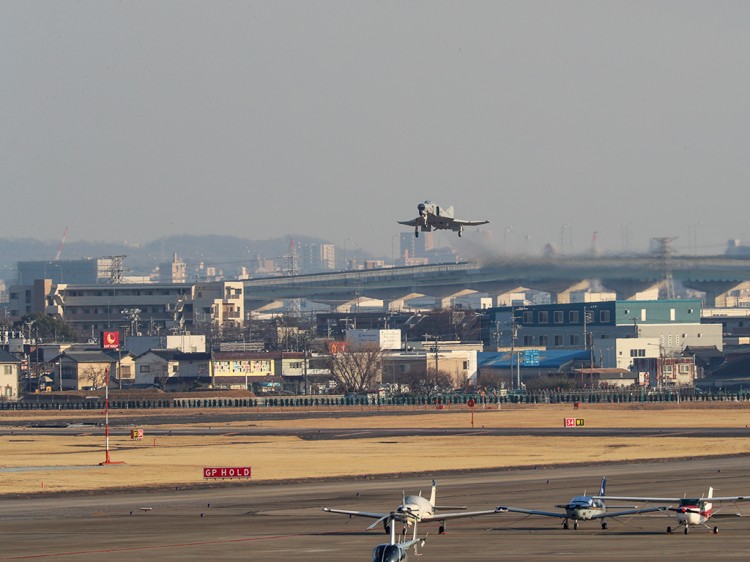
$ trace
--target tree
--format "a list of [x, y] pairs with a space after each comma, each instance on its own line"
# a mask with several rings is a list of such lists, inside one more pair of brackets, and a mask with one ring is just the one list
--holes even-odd
[[56, 317], [51, 316], [39, 313], [34, 313], [23, 317], [14, 323], [14, 329], [21, 331], [25, 334], [28, 334], [27, 322], [33, 321], [32, 328], [32, 337], [41, 340], [39, 341], [72, 342], [77, 341], [75, 330], [68, 324]]
[[424, 371], [417, 371], [406, 376], [405, 383], [409, 385], [410, 391], [415, 394], [420, 394], [429, 397], [439, 394], [452, 391], [453, 389], [453, 380], [450, 374], [443, 370], [438, 370], [431, 366]]
[[380, 375], [382, 367], [382, 352], [378, 345], [370, 344], [362, 344], [360, 345], [346, 345], [343, 350], [332, 354], [330, 358], [330, 371], [340, 387], [347, 392], [362, 392], [372, 388]]
[[82, 384], [81, 386], [90, 386], [94, 389], [103, 388], [106, 384], [106, 380], [108, 372], [107, 369], [100, 366], [88, 365], [81, 369], [81, 373], [80, 380]]

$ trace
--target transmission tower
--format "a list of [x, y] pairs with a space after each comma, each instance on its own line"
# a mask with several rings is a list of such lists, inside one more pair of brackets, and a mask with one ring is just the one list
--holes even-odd
[[677, 237], [665, 237], [663, 238], [651, 238], [653, 251], [659, 260], [661, 269], [662, 279], [661, 285], [660, 296], [664, 296], [667, 299], [675, 299], [674, 279], [673, 281], [671, 257], [673, 254], [672, 243]]
[[109, 277], [106, 281], [107, 284], [120, 284], [123, 282], [124, 272], [123, 260], [127, 256], [123, 255], [119, 255], [115, 256], [108, 256], [104, 258], [111, 260], [108, 270]]
[[[290, 238], [288, 254], [283, 257], [287, 260], [287, 275], [293, 277], [299, 274], [299, 255], [297, 252], [296, 244], [293, 238]], [[290, 300], [289, 313], [292, 316], [297, 317], [301, 316], [301, 300], [298, 298]]]

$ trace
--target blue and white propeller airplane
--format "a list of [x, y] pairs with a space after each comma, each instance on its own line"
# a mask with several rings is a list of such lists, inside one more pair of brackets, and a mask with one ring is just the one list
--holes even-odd
[[499, 512], [510, 512], [559, 518], [563, 519], [562, 525], [564, 529], [569, 529], [569, 521], [573, 521], [573, 529], [578, 529], [578, 521], [593, 520], [601, 520], [602, 530], [607, 528], [606, 518], [660, 511], [665, 511], [667, 507], [634, 508], [615, 508], [621, 510], [608, 512], [605, 505], [606, 478], [602, 478], [598, 496], [583, 495], [574, 497], [566, 504], [561, 504], [554, 506], [564, 510], [564, 512], [558, 512], [518, 508], [506, 506], [499, 506], [495, 509]]

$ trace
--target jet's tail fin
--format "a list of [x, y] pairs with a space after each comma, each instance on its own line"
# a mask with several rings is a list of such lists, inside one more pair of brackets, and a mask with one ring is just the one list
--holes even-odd
[[444, 209], [443, 208], [442, 216], [450, 218], [454, 218], [454, 207], [451, 205]]
[[430, 502], [433, 507], [436, 505], [436, 490], [437, 486], [435, 480], [432, 480], [432, 486], [431, 491]]
[[599, 493], [598, 495], [601, 496], [605, 496], [606, 486], [606, 477], [603, 477], [601, 483]]

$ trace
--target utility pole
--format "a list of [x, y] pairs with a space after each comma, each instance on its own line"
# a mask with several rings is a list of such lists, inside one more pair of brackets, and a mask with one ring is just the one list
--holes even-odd
[[[511, 313], [511, 336], [510, 369], [510, 380], [512, 386], [513, 378], [513, 362], [515, 355], [514, 350], [515, 344], [515, 340], [517, 336], [517, 332], [518, 328], [516, 324], [515, 310], [512, 306]], [[520, 367], [519, 365], [518, 382], [518, 388], [520, 391]]]

